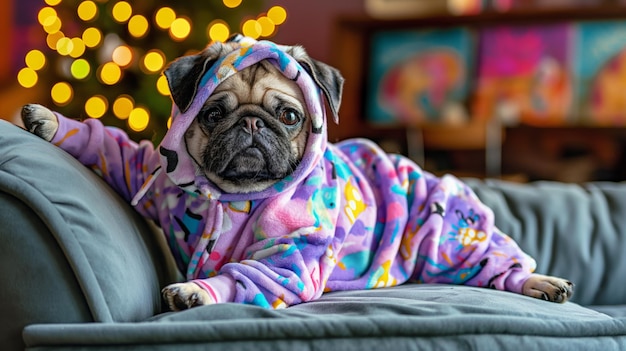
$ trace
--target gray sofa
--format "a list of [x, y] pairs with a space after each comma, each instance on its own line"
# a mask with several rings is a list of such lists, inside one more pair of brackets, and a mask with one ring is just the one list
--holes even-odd
[[246, 305], [226, 304], [201, 307], [178, 313], [166, 312], [160, 297], [160, 288], [180, 278], [156, 228], [143, 220], [93, 173], [64, 152], [10, 124], [0, 120], [0, 338], [1, 350], [116, 349], [158, 349], [351, 350], [388, 349], [441, 350], [519, 350], [523, 349], [626, 350], [626, 183], [595, 183], [582, 186], [544, 182], [524, 185], [495, 181], [468, 180], [482, 199], [495, 210], [498, 225], [539, 261], [538, 272], [568, 277], [576, 286], [573, 302], [554, 304], [506, 292], [461, 286], [437, 285], [407, 285], [386, 289], [325, 294], [320, 300], [276, 311]]

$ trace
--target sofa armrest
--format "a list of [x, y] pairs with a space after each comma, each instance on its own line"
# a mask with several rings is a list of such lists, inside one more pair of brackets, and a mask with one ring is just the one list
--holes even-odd
[[96, 175], [62, 150], [11, 124], [0, 120], [0, 282], [0, 345], [24, 347], [13, 343], [21, 341], [21, 329], [30, 323], [126, 322], [143, 320], [163, 311], [160, 290], [165, 285], [176, 280], [176, 271], [158, 233], [108, 186]]

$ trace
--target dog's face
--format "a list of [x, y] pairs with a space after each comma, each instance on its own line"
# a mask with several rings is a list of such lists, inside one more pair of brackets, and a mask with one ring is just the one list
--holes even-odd
[[[232, 75], [217, 86], [185, 133], [185, 141], [187, 150], [196, 163], [199, 171], [224, 191], [230, 193], [246, 193], [262, 191], [291, 174], [301, 161], [307, 145], [307, 138], [311, 130], [311, 119], [308, 113], [302, 92], [297, 83], [287, 78], [271, 63], [263, 60]], [[184, 56], [171, 63], [165, 71], [174, 102], [183, 113], [189, 108], [197, 93], [199, 81], [216, 60], [240, 48], [235, 42], [218, 43], [211, 45], [197, 55]], [[336, 121], [341, 98], [343, 79], [337, 70], [323, 63], [311, 59], [301, 47], [285, 47], [286, 52], [303, 66], [322, 91]]]
[[222, 82], [211, 95], [185, 134], [185, 140], [188, 151], [206, 177], [223, 190], [232, 193], [243, 193], [263, 190], [292, 173], [302, 158], [305, 148], [310, 127], [310, 121], [301, 91], [296, 83], [288, 79], [267, 61], [262, 61], [241, 71]]

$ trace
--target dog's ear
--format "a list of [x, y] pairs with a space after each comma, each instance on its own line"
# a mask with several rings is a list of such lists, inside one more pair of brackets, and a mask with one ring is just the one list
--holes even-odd
[[340, 72], [335, 68], [322, 62], [310, 58], [302, 46], [293, 46], [286, 51], [299, 62], [308, 72], [316, 83], [322, 90], [327, 100], [332, 112], [335, 123], [338, 123], [339, 118], [338, 113], [341, 102], [344, 79]]
[[187, 111], [195, 97], [202, 77], [218, 58], [225, 54], [226, 48], [221, 42], [215, 42], [199, 53], [194, 55], [183, 56], [170, 63], [164, 72], [168, 82], [172, 98], [174, 102], [183, 113]]

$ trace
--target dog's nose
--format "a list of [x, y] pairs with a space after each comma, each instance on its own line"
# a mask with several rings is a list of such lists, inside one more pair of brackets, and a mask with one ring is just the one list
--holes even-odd
[[257, 117], [243, 117], [240, 123], [246, 132], [250, 134], [254, 134], [256, 132], [260, 129], [264, 128], [264, 124], [263, 120]]

